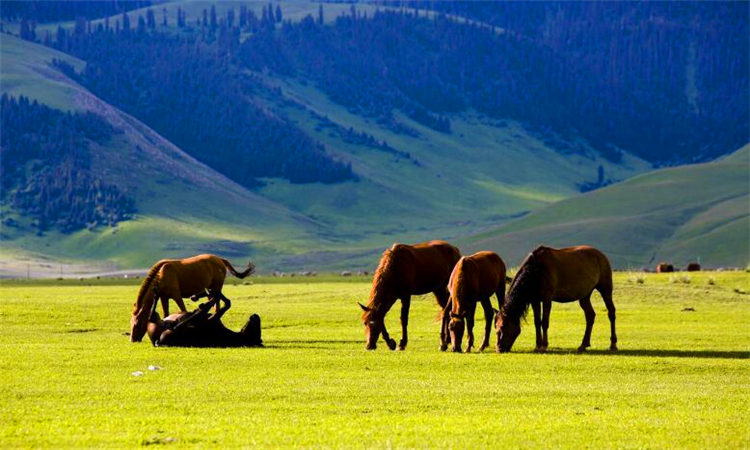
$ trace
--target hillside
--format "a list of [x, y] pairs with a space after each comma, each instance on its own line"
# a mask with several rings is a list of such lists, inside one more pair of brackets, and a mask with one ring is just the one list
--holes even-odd
[[689, 262], [699, 260], [704, 267], [746, 266], [750, 260], [750, 196], [750, 146], [746, 146], [727, 157], [710, 163], [657, 170], [599, 190], [561, 201], [494, 229], [461, 240], [462, 248], [471, 251], [490, 249], [497, 251], [512, 265], [518, 264], [531, 249], [541, 244], [559, 247], [583, 244], [593, 245], [604, 251], [618, 268], [652, 267], [660, 261], [669, 261], [682, 268]]
[[[134, 191], [138, 213], [135, 220], [123, 222], [113, 229], [82, 230], [69, 235], [51, 231], [40, 237], [23, 228], [24, 220], [4, 206], [6, 217], [17, 218], [22, 228], [3, 227], [3, 253], [24, 260], [44, 256], [74, 262], [100, 262], [105, 269], [144, 267], [160, 257], [185, 255], [202, 251], [213, 251], [237, 258], [252, 257], [273, 268], [370, 266], [381, 248], [395, 241], [411, 241], [462, 234], [509, 218], [577, 193], [579, 183], [596, 181], [597, 166], [602, 165], [609, 178], [625, 178], [648, 169], [647, 163], [627, 155], [620, 164], [609, 162], [590, 150], [584, 155], [561, 155], [515, 121], [500, 125], [480, 114], [469, 113], [453, 116], [454, 134], [444, 135], [403, 116], [399, 119], [420, 132], [420, 137], [400, 135], [331, 101], [317, 89], [294, 80], [269, 76], [262, 82], [266, 88], [256, 101], [294, 122], [299, 128], [324, 143], [327, 151], [352, 164], [360, 180], [335, 184], [292, 184], [282, 179], [265, 179], [266, 185], [254, 193], [230, 181], [184, 153], [141, 122], [93, 96], [89, 92], [48, 65], [53, 58], [62, 59], [79, 68], [84, 62], [39, 45], [2, 35], [3, 92], [26, 95], [57, 108], [92, 111], [124, 131], [110, 147], [94, 146], [96, 166], [107, 178]], [[409, 159], [351, 141], [341, 129], [367, 133], [397, 149], [409, 151]], [[321, 127], [321, 115], [336, 125]], [[136, 166], [140, 176], [131, 177]]]
[[[646, 9], [652, 17], [644, 27], [660, 30], [662, 18], [670, 19], [666, 39], [645, 31], [626, 47], [596, 46], [593, 60], [576, 62], [591, 40], [576, 34], [571, 48], [555, 48], [554, 31], [573, 23], [579, 31], [593, 13], [589, 8], [567, 7], [547, 25], [535, 19], [527, 30], [518, 25], [540, 11], [518, 6], [515, 20], [503, 21], [502, 5], [478, 22], [476, 11], [433, 3], [449, 15], [380, 3], [350, 4], [295, 1], [272, 4], [250, 1], [213, 2], [178, 0], [100, 18], [36, 24], [36, 44], [2, 33], [2, 93], [27, 96], [58, 110], [96, 113], [117, 131], [111, 141], [91, 143], [92, 171], [134, 199], [136, 215], [112, 227], [98, 226], [67, 233], [52, 228], [39, 231], [3, 196], [2, 251], [17, 260], [43, 257], [116, 269], [147, 266], [157, 259], [210, 251], [241, 259], [251, 257], [268, 270], [372, 267], [383, 247], [392, 243], [465, 236], [472, 249], [478, 230], [503, 230], [506, 222], [578, 194], [649, 171], [655, 164], [710, 159], [727, 152], [727, 144], [743, 136], [745, 109], [734, 107], [747, 75], [738, 52], [747, 43], [740, 38], [711, 60], [704, 57], [711, 47], [728, 39], [719, 25], [727, 12], [712, 16], [714, 34], [699, 32], [686, 20], [697, 11], [626, 4], [624, 11]], [[690, 196], [670, 199], [691, 213], [689, 222], [669, 233], [684, 216], [670, 217], [667, 225], [645, 230], [646, 252], [659, 250], [690, 259], [695, 247], [710, 248], [737, 204]], [[642, 69], [618, 75], [600, 61], [603, 56], [649, 58], [642, 50], [674, 50], [673, 61], [646, 60]], [[636, 250], [624, 247], [623, 265], [644, 259]], [[688, 57], [681, 37], [696, 39], [695, 57]], [[594, 34], [605, 33], [622, 11], [614, 11]], [[15, 19], [3, 22], [4, 29], [16, 34], [23, 26]], [[717, 101], [725, 92], [735, 92], [728, 104]], [[589, 81], [597, 78], [603, 70], [602, 82], [592, 89]], [[642, 85], [646, 78], [660, 79], [660, 83]], [[636, 90], [638, 102], [624, 102]], [[601, 239], [618, 242], [617, 232]]]

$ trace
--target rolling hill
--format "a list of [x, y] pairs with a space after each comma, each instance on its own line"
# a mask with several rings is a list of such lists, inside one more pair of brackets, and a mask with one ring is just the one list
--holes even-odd
[[[640, 176], [653, 168], [649, 162], [619, 148], [597, 144], [577, 133], [575, 122], [561, 135], [551, 129], [530, 125], [523, 115], [562, 116], [528, 101], [517, 121], [487, 113], [487, 94], [509, 99], [524, 92], [473, 92], [463, 108], [424, 110], [409, 97], [405, 107], [391, 109], [385, 118], [372, 112], [393, 101], [403, 101], [399, 88], [419, 98], [419, 85], [387, 85], [383, 88], [397, 97], [382, 97], [353, 76], [348, 95], [358, 97], [365, 107], [350, 104], [306, 66], [298, 64], [286, 39], [313, 23], [322, 7], [325, 24], [346, 29], [349, 19], [354, 32], [363, 32], [364, 22], [378, 10], [399, 10], [382, 4], [350, 4], [291, 1], [281, 3], [286, 23], [259, 30], [237, 29], [242, 58], [264, 53], [268, 67], [237, 63], [231, 68], [250, 87], [237, 98], [320, 145], [326, 154], [351, 166], [356, 178], [330, 183], [292, 183], [288, 178], [264, 177], [254, 186], [211, 165], [190, 151], [190, 141], [181, 147], [155, 130], [157, 125], [107, 98], [106, 90], [97, 97], [90, 78], [83, 76], [87, 62], [45, 46], [0, 33], [2, 93], [23, 95], [62, 111], [90, 111], [102, 117], [119, 131], [111, 142], [92, 145], [94, 171], [133, 194], [137, 211], [133, 220], [66, 233], [50, 229], [38, 236], [27, 218], [5, 201], [0, 205], [3, 264], [0, 274], [25, 273], [27, 263], [67, 262], [89, 271], [144, 268], [159, 259], [212, 251], [234, 259], [252, 258], [263, 270], [373, 268], [381, 250], [395, 241], [410, 242], [438, 238], [457, 239], [464, 251], [490, 247], [497, 250], [512, 263], [536, 244], [601, 243], [619, 268], [648, 264], [657, 258], [682, 262], [700, 257], [706, 266], [743, 265], [747, 263], [747, 148], [716, 163], [668, 169]], [[260, 18], [268, 2], [241, 1], [221, 2], [177, 0], [151, 7], [157, 17], [155, 31], [173, 37], [198, 34], [196, 48], [211, 48], [214, 30], [198, 23], [213, 4], [221, 22], [230, 10], [246, 6]], [[54, 34], [59, 25], [73, 32], [76, 22], [38, 24], [37, 35]], [[443, 20], [435, 13], [423, 11], [413, 17], [428, 29]], [[489, 25], [456, 16], [451, 18], [479, 35]], [[580, 196], [582, 188], [621, 180], [627, 181]], [[131, 27], [139, 33], [137, 16], [146, 15], [148, 8], [128, 12]], [[66, 74], [51, 65], [53, 59], [64, 61], [72, 70]], [[178, 11], [186, 14], [187, 28], [173, 23]], [[4, 23], [6, 31], [17, 32], [18, 22]], [[162, 8], [167, 10], [169, 26], [161, 26]], [[513, 38], [527, 46], [531, 40], [519, 34]], [[490, 35], [505, 33], [493, 23]], [[118, 15], [108, 18], [111, 26], [123, 18]], [[276, 56], [290, 60], [274, 67]], [[461, 26], [447, 24], [448, 29], [461, 33]], [[440, 120], [449, 121], [450, 131], [441, 128]], [[92, 30], [106, 20], [91, 20]], [[412, 16], [393, 17], [408, 24]], [[298, 73], [284, 72], [288, 62]], [[363, 67], [370, 71], [373, 63], [365, 60]]]
[[[123, 131], [110, 146], [94, 146], [96, 170], [134, 191], [138, 213], [135, 219], [121, 223], [114, 229], [104, 227], [67, 234], [51, 231], [38, 237], [24, 227], [25, 220], [5, 205], [3, 214], [18, 221], [19, 227], [3, 227], [2, 246], [6, 264], [44, 258], [98, 265], [103, 269], [143, 267], [160, 258], [212, 251], [232, 257], [251, 257], [271, 268], [370, 266], [380, 249], [397, 240], [411, 241], [436, 237], [446, 238], [505, 220], [577, 193], [579, 183], [596, 181], [597, 168], [602, 164], [608, 176], [619, 179], [648, 170], [649, 164], [627, 154], [620, 164], [611, 163], [590, 150], [585, 155], [561, 155], [513, 120], [498, 126], [496, 122], [472, 112], [453, 117], [454, 134], [438, 133], [404, 116], [400, 119], [421, 133], [415, 137], [395, 133], [330, 101], [325, 94], [299, 81], [269, 76], [263, 81], [276, 95], [261, 95], [257, 100], [325, 143], [327, 151], [352, 164], [360, 180], [335, 184], [292, 184], [282, 179], [266, 179], [266, 186], [252, 193], [195, 160], [139, 121], [98, 98], [48, 65], [55, 57], [81, 68], [84, 62], [42, 46], [2, 34], [3, 92], [25, 95], [59, 109], [93, 111]], [[349, 141], [339, 131], [350, 128], [365, 132], [411, 155], [408, 159]], [[335, 129], [321, 127], [322, 115], [335, 124]]]
[[669, 261], [683, 268], [688, 262], [699, 261], [705, 267], [746, 266], [750, 258], [750, 146], [745, 146], [727, 157], [708, 163], [656, 170], [599, 190], [564, 200], [491, 230], [459, 240], [465, 250], [492, 249], [504, 256], [511, 264], [518, 264], [531, 249], [541, 244], [559, 247], [584, 244], [596, 246], [605, 252], [617, 268], [651, 267], [660, 261]]

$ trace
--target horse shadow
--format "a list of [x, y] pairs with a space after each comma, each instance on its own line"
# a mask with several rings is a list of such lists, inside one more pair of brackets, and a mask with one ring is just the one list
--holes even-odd
[[[667, 357], [690, 358], [725, 359], [750, 359], [750, 351], [696, 350], [656, 349], [621, 349], [614, 352], [603, 349], [590, 349], [580, 354], [585, 355], [639, 357], [655, 357], [662, 358]], [[557, 349], [551, 349], [546, 352], [550, 354], [565, 354], [578, 353], [574, 350]]]

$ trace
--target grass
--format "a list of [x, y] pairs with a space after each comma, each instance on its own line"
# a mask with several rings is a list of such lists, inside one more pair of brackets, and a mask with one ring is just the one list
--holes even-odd
[[745, 267], [750, 253], [750, 214], [748, 210], [750, 178], [748, 167], [750, 160], [750, 146], [745, 146], [728, 157], [709, 163], [657, 170], [587, 194], [567, 199], [537, 210], [522, 218], [459, 241], [470, 250], [491, 248], [513, 260], [520, 258], [536, 245], [567, 246], [586, 243], [600, 248], [607, 253], [616, 267], [652, 266], [661, 261], [669, 261], [682, 268], [689, 262], [700, 261], [703, 266], [716, 268], [724, 266]]
[[[3, 282], [0, 309], [0, 439], [2, 448], [135, 448], [155, 445], [178, 448], [650, 448], [747, 448], [750, 444], [750, 335], [750, 295], [750, 282], [744, 272], [691, 273], [693, 284], [670, 284], [668, 274], [643, 274], [645, 284], [628, 283], [626, 273], [616, 275], [615, 303], [618, 309], [619, 354], [609, 354], [607, 317], [598, 294], [593, 302], [598, 315], [590, 354], [574, 354], [583, 333], [583, 315], [578, 306], [554, 304], [550, 330], [551, 353], [544, 355], [533, 354], [533, 332], [527, 323], [512, 354], [450, 354], [437, 351], [436, 308], [428, 297], [412, 302], [409, 347], [406, 352], [366, 351], [356, 302], [365, 299], [369, 286], [366, 278], [326, 276], [316, 279], [262, 278], [224, 288], [234, 305], [224, 321], [237, 330], [250, 312], [258, 312], [263, 319], [265, 349], [169, 349], [129, 343], [123, 334], [137, 285], [113, 285], [111, 280], [51, 282]], [[392, 312], [387, 321], [396, 336], [397, 314]], [[164, 368], [159, 371], [147, 371], [149, 364]]]

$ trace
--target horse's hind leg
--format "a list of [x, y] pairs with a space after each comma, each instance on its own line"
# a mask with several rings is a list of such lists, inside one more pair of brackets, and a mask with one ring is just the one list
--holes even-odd
[[[450, 321], [450, 314], [442, 314], [441, 331], [441, 343], [440, 350], [445, 351], [451, 342], [448, 326]], [[446, 307], [450, 300], [450, 295], [446, 287], [445, 289], [435, 291], [434, 294], [441, 310], [446, 311]]]
[[600, 291], [606, 307], [608, 311], [608, 316], [611, 326], [611, 340], [610, 351], [617, 351], [617, 340], [615, 323], [616, 321], [616, 309], [613, 303], [612, 298], [612, 294], [611, 290], [604, 290], [604, 292]]
[[550, 298], [542, 302], [542, 345], [545, 352], [548, 348], [549, 344], [548, 337], [548, 332], [551, 310], [552, 302]]
[[483, 340], [479, 350], [481, 352], [489, 345], [490, 333], [492, 328], [492, 324], [494, 316], [494, 311], [492, 307], [491, 300], [489, 298], [482, 300], [482, 305], [484, 313], [485, 319], [485, 332]]
[[586, 327], [584, 336], [581, 345], [578, 349], [579, 352], [584, 352], [590, 345], [590, 341], [591, 333], [595, 319], [596, 314], [591, 304], [591, 299], [590, 301], [591, 293], [589, 295], [580, 300], [579, 303], [584, 312], [586, 320]]
[[467, 347], [466, 352], [469, 353], [472, 351], [474, 343], [474, 335], [473, 331], [475, 318], [476, 302], [473, 302], [473, 307], [468, 308], [465, 319], [466, 326], [467, 332]]
[[408, 321], [410, 306], [410, 296], [406, 296], [402, 297], [401, 302], [401, 314], [400, 318], [402, 329], [402, 337], [400, 343], [399, 341], [398, 350], [405, 350], [408, 342]]

